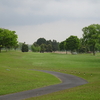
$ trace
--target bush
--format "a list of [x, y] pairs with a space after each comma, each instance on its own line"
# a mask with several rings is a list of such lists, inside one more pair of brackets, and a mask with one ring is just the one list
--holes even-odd
[[32, 45], [31, 48], [32, 51], [35, 52], [39, 52], [40, 51], [40, 47], [38, 46], [36, 46]]
[[29, 50], [28, 45], [24, 43], [23, 42], [21, 51], [24, 52], [28, 52]]

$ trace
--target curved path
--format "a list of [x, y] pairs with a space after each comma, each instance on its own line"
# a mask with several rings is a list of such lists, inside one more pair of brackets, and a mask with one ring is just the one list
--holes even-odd
[[74, 87], [88, 83], [87, 82], [87, 81], [81, 78], [71, 75], [57, 72], [49, 71], [42, 70], [38, 70], [36, 71], [40, 71], [44, 72], [49, 73], [59, 78], [62, 82], [63, 83], [58, 84], [45, 87], [31, 90], [22, 92], [15, 93], [6, 95], [0, 96], [0, 100], [20, 100], [32, 97], [34, 97], [50, 93], [66, 89]]

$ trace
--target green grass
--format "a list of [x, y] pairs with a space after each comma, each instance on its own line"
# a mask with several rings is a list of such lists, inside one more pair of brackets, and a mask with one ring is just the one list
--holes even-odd
[[58, 92], [52, 93], [47, 95], [39, 96], [41, 97], [36, 97], [29, 99], [25, 99], [28, 100], [85, 100], [99, 100], [100, 98], [100, 54], [95, 55], [97, 56], [92, 56], [91, 54], [87, 54], [71, 55], [55, 54], [34, 54], [34, 58], [30, 55], [26, 57], [28, 58], [25, 57], [28, 61], [30, 56], [32, 57], [30, 58], [31, 60], [32, 58], [34, 62], [32, 63], [35, 69], [51, 70], [54, 71], [65, 73], [72, 74], [85, 79], [89, 82], [88, 84], [73, 88], [65, 90]]
[[6, 52], [4, 53], [0, 53], [0, 95], [2, 95], [12, 93], [28, 90], [37, 88], [46, 86], [54, 84], [60, 83], [60, 80], [59, 80], [55, 77], [52, 75], [45, 73], [32, 70], [30, 70], [34, 68], [33, 67], [32, 63], [27, 62], [27, 60], [23, 59], [23, 56], [28, 54], [29, 53], [13, 52]]
[[28, 69], [32, 69], [49, 70], [54, 71], [71, 74], [75, 75], [82, 78], [86, 79], [89, 83], [84, 85], [69, 89], [53, 93], [46, 95], [41, 96], [28, 99], [25, 100], [99, 100], [100, 98], [100, 56], [99, 52], [96, 56], [94, 56], [90, 54], [83, 54], [73, 55], [67, 54], [69, 55], [64, 54], [46, 53], [36, 53], [28, 52], [30, 53], [12, 52], [6, 52], [4, 53], [0, 53], [0, 95], [5, 94], [21, 91], [37, 88], [45, 86], [52, 84], [56, 84], [60, 82], [58, 79], [51, 75], [46, 73], [30, 70]]

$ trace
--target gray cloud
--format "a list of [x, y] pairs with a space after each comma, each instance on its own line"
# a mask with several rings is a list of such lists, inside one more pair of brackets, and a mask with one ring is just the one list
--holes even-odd
[[[20, 42], [21, 40], [25, 41], [26, 40], [28, 43], [29, 40], [30, 39], [25, 39], [29, 36], [27, 36], [27, 32], [29, 28], [30, 35], [28, 32], [28, 35], [32, 36], [28, 38], [31, 38], [33, 36], [34, 38], [35, 36], [34, 41], [37, 37], [42, 36], [49, 38], [50, 36], [52, 40], [54, 36], [55, 38], [56, 39], [61, 40], [68, 36], [73, 33], [74, 34], [79, 36], [81, 35], [77, 32], [81, 32], [80, 29], [81, 28], [87, 25], [95, 23], [100, 23], [100, 0], [1, 0], [0, 3], [0, 27], [8, 28], [16, 30], [18, 35], [20, 36], [19, 38]], [[26, 33], [26, 38], [22, 39], [22, 35]], [[64, 37], [61, 39], [62, 31]], [[55, 35], [59, 33], [59, 35], [57, 36]], [[72, 31], [72, 29], [74, 30], [76, 31]], [[33, 43], [31, 42], [29, 42], [29, 43]], [[69, 26], [67, 25], [70, 24]], [[66, 21], [66, 25], [65, 23]], [[27, 25], [27, 29], [26, 27]], [[76, 30], [75, 28], [76, 26]], [[67, 32], [67, 36], [66, 34]], [[32, 34], [33, 33], [35, 34]]]

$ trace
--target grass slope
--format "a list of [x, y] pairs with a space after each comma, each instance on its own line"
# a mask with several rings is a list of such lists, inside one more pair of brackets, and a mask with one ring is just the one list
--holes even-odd
[[60, 80], [59, 80], [55, 77], [52, 75], [45, 73], [32, 70], [29, 69], [33, 69], [33, 67], [32, 63], [28, 62], [27, 61], [26, 59], [25, 61], [25, 56], [23, 60], [23, 56], [28, 54], [29, 53], [13, 52], [2, 52], [4, 53], [0, 53], [0, 95], [9, 94], [9, 93], [13, 93], [17, 92], [22, 91], [33, 89], [46, 86], [54, 84], [60, 83]]
[[85, 79], [90, 83], [84, 85], [69, 89], [57, 92], [42, 96], [38, 97], [31, 98], [25, 100], [99, 100], [100, 98], [100, 54], [95, 55], [97, 56], [93, 56], [90, 54], [86, 54], [72, 55], [49, 53], [36, 53], [28, 52], [30, 53], [12, 52], [8, 52], [6, 53], [0, 53], [0, 95], [10, 93], [27, 90], [40, 87], [45, 86], [52, 84], [55, 84], [60, 82], [57, 78], [53, 77], [53, 76], [46, 73], [36, 71], [28, 70], [31, 69], [38, 69], [55, 71], [65, 73], [72, 74]]
[[32, 63], [35, 69], [51, 70], [54, 71], [65, 73], [72, 74], [85, 79], [89, 82], [88, 84], [77, 87], [74, 88], [61, 91], [46, 95], [38, 97], [31, 98], [25, 100], [85, 100], [99, 100], [100, 98], [100, 54], [95, 55], [97, 56], [93, 56], [90, 54], [85, 54], [75, 55], [51, 54], [34, 54], [34, 58], [33, 55], [29, 54], [31, 55], [27, 55], [27, 59], [26, 57], [24, 58], [30, 61], [32, 60]]

